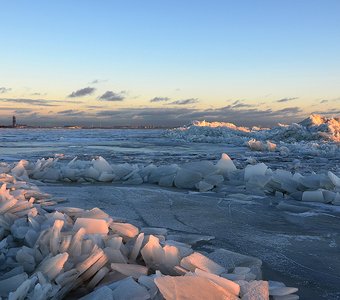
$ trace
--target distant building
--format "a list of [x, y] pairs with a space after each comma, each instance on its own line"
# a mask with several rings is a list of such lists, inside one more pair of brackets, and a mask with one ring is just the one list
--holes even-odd
[[15, 128], [17, 126], [16, 121], [16, 116], [13, 116], [12, 119], [12, 127]]

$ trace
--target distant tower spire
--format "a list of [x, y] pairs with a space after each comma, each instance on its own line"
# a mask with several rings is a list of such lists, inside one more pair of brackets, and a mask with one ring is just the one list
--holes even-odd
[[15, 128], [16, 126], [16, 118], [15, 114], [12, 118], [12, 127]]

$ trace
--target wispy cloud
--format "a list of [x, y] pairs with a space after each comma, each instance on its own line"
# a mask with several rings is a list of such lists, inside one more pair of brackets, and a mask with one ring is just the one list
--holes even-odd
[[38, 99], [20, 98], [0, 98], [0, 102], [20, 103], [28, 104], [38, 106], [59, 106], [56, 104], [48, 103], [51, 102], [57, 102], [57, 100], [48, 100]]
[[81, 116], [85, 115], [85, 112], [83, 111], [76, 110], [70, 109], [69, 110], [65, 110], [57, 112], [57, 114], [67, 116]]
[[123, 101], [125, 98], [125, 92], [123, 91], [119, 93], [116, 93], [112, 91], [107, 91], [97, 99], [100, 99], [98, 100], [111, 101]]
[[88, 95], [90, 95], [94, 93], [96, 89], [91, 87], [85, 87], [87, 88], [80, 89], [71, 93], [68, 97], [73, 98], [78, 97], [82, 97]]
[[276, 115], [285, 115], [289, 114], [287, 115], [297, 114], [302, 112], [302, 109], [298, 107], [289, 107], [275, 111]]
[[66, 114], [70, 113], [75, 112], [75, 110], [69, 109], [70, 110], [65, 110], [57, 112], [59, 114]]
[[154, 118], [157, 122], [163, 119], [163, 121], [165, 116], [167, 120], [170, 119], [177, 119], [181, 115], [196, 111], [194, 109], [180, 108], [133, 108], [131, 109], [104, 110], [97, 112], [97, 116], [107, 117], [118, 116], [122, 119], [129, 118], [136, 118], [150, 121]]
[[17, 103], [22, 103], [37, 106], [47, 106], [45, 107], [52, 106], [60, 106], [61, 103], [70, 103], [79, 104], [79, 101], [62, 100], [46, 99], [40, 99], [22, 98], [0, 98], [0, 102]]
[[12, 88], [0, 87], [0, 94], [3, 94], [8, 92], [12, 90], [10, 89]]
[[150, 99], [150, 102], [166, 102], [170, 100], [172, 100], [168, 97], [156, 97], [152, 99]]
[[245, 103], [239, 103], [234, 105], [233, 104], [232, 108], [239, 108], [252, 107], [253, 105]]
[[86, 108], [91, 109], [98, 109], [103, 108], [106, 106], [94, 105], [90, 105], [86, 106]]
[[289, 98], [283, 98], [275, 101], [281, 103], [292, 101], [298, 99], [298, 97], [293, 97]]
[[22, 109], [17, 109], [13, 112], [16, 114], [23, 114], [32, 113], [33, 111], [32, 109], [24, 108], [20, 108]]
[[[27, 119], [28, 120], [32, 119], [37, 120], [38, 116], [40, 119], [41, 115], [37, 112], [33, 111], [29, 112], [21, 113], [20, 116], [20, 120], [26, 120], [24, 121], [25, 123]], [[40, 123], [39, 125], [41, 125]]]
[[168, 103], [170, 105], [185, 105], [194, 104], [199, 102], [199, 99], [197, 98], [192, 98], [188, 99], [178, 100]]
[[13, 111], [13, 112], [17, 110], [19, 110], [22, 108], [10, 107], [0, 107], [0, 112], [3, 111]]
[[243, 100], [236, 100], [234, 101], [233, 101], [231, 105], [235, 105], [239, 104], [243, 102]]
[[337, 116], [335, 115], [340, 115], [340, 109], [336, 108], [332, 108], [332, 109], [321, 111], [314, 111], [313, 114], [328, 115]]
[[246, 103], [243, 102], [243, 100], [237, 100], [235, 101], [231, 104], [227, 106], [227, 108], [234, 109], [246, 108], [253, 107], [253, 105]]
[[92, 81], [88, 84], [97, 84], [109, 81], [107, 80], [96, 79]]
[[321, 104], [326, 103], [336, 102], [340, 101], [340, 97], [336, 98], [330, 99], [324, 99], [320, 101]]

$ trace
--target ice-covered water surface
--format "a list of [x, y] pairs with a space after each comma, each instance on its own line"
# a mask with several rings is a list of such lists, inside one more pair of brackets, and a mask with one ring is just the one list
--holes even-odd
[[248, 161], [264, 162], [270, 167], [302, 172], [334, 171], [340, 166], [340, 148], [332, 143], [324, 142], [320, 143], [316, 142], [290, 144], [290, 145], [274, 142], [270, 144], [265, 141], [261, 142], [249, 137], [245, 138], [240, 137], [229, 139], [218, 137], [218, 144], [215, 140], [220, 128], [206, 134], [206, 127], [199, 127], [199, 136], [184, 133], [185, 137], [181, 135], [175, 130], [170, 134], [164, 130], [137, 130], [71, 129], [0, 129], [0, 161], [13, 162], [23, 159], [34, 161], [43, 157], [57, 157], [66, 162], [70, 161], [76, 156], [82, 160], [89, 160], [97, 156], [103, 156], [109, 163], [153, 163], [157, 165], [195, 161], [208, 160], [216, 162], [220, 157], [221, 153], [226, 152], [234, 159], [237, 166], [245, 166]]
[[113, 157], [123, 156], [122, 152], [126, 154], [132, 153], [137, 157], [142, 150], [150, 155], [153, 151], [146, 146], [153, 143], [155, 137], [159, 136], [159, 131], [155, 130], [150, 130], [146, 131], [140, 130], [114, 130], [94, 129], [90, 130], [82, 129], [0, 129], [1, 155], [2, 160], [10, 158], [16, 159], [19, 157], [28, 159], [38, 157], [61, 155], [68, 157], [72, 157], [76, 155], [83, 157], [93, 156], [99, 153], [114, 154]]
[[[224, 145], [208, 145], [204, 143], [200, 145], [193, 145], [190, 143], [173, 141], [164, 136], [164, 130], [116, 129], [0, 129], [0, 160], [6, 162], [13, 161], [17, 161], [21, 159], [34, 160], [44, 157], [59, 157], [66, 161], [72, 160], [76, 156], [80, 159], [88, 160], [96, 156], [100, 155], [106, 158], [109, 162], [120, 163], [135, 163], [144, 162], [161, 163], [165, 161], [169, 163], [192, 160], [200, 160], [209, 157], [209, 159], [218, 159], [221, 153], [226, 150]], [[241, 147], [228, 146], [229, 153], [234, 154], [242, 152]]]

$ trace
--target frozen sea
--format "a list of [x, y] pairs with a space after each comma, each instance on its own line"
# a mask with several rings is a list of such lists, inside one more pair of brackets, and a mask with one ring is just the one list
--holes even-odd
[[[80, 159], [85, 160], [91, 159], [96, 156], [102, 156], [111, 163], [124, 163], [122, 162], [135, 163], [178, 163], [192, 160], [211, 159], [217, 159], [225, 149], [224, 145], [214, 144], [209, 147], [203, 144], [182, 143], [171, 141], [167, 138], [163, 136], [164, 130], [110, 129], [111, 130], [99, 129], [86, 130], [82, 129], [2, 129], [0, 132], [0, 153], [2, 161], [16, 161], [22, 159], [35, 160], [44, 157], [54, 157], [62, 155], [61, 159], [70, 160], [76, 156]], [[236, 155], [237, 150], [233, 149]]]
[[223, 152], [227, 153], [234, 160], [237, 166], [244, 167], [247, 159], [254, 158], [259, 162], [263, 162], [273, 169], [297, 170], [306, 173], [334, 170], [340, 169], [340, 151], [335, 155], [327, 157], [313, 153], [305, 153], [297, 151], [292, 151], [285, 156], [280, 156], [278, 152], [264, 152], [252, 151], [246, 146], [236, 146], [232, 143], [217, 143], [191, 142], [175, 140], [165, 136], [165, 130], [156, 129], [152, 130], [124, 129], [88, 129], [0, 129], [0, 161], [13, 162], [21, 159], [36, 160], [41, 158], [58, 157], [66, 162], [77, 156], [79, 160], [89, 160], [97, 156], [102, 156], [110, 163], [148, 164], [153, 163], [157, 165], [175, 163], [179, 164], [192, 161], [206, 160], [217, 161]]
[[[291, 200], [283, 203], [273, 197], [253, 197], [248, 193], [249, 201], [241, 200], [236, 196], [214, 193], [201, 193], [171, 188], [163, 188], [153, 185], [130, 186], [119, 184], [41, 184], [39, 188], [58, 197], [68, 198], [70, 206], [89, 208], [96, 206], [105, 210], [111, 215], [140, 226], [167, 227], [172, 234], [182, 236], [184, 240], [192, 239], [196, 241], [194, 248], [210, 254], [214, 249], [222, 248], [261, 258], [264, 264], [263, 273], [265, 279], [277, 280], [299, 288], [300, 299], [340, 299], [340, 237], [340, 209], [329, 205], [304, 203]], [[221, 143], [194, 143], [172, 140], [164, 136], [164, 130], [134, 130], [32, 129], [0, 129], [0, 159], [4, 162], [13, 162], [23, 159], [34, 161], [43, 157], [60, 157], [60, 161], [68, 162], [76, 156], [80, 159], [88, 160], [100, 155], [111, 163], [160, 164], [182, 163], [191, 161], [206, 160], [218, 161], [222, 152], [228, 153], [237, 166], [244, 166], [248, 158], [254, 158], [259, 162], [263, 162], [272, 168], [292, 170], [298, 167], [301, 173], [321, 172], [328, 170], [338, 170], [340, 165], [340, 157], [336, 156], [329, 157], [293, 152], [283, 158], [276, 152], [254, 152], [245, 146], [237, 146]], [[235, 189], [234, 194], [240, 192]]]

